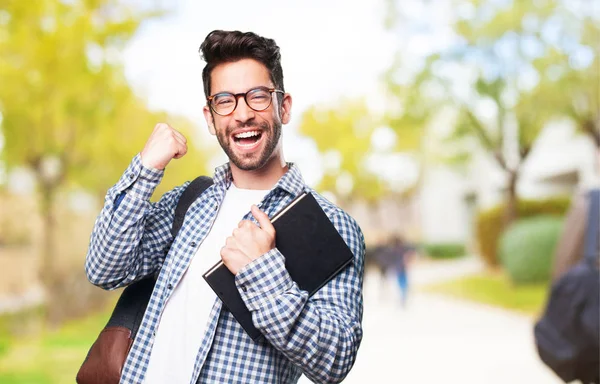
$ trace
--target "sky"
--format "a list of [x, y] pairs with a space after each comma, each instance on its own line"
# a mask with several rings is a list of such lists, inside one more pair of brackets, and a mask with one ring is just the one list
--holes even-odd
[[[383, 1], [332, 0], [276, 1], [270, 0], [213, 2], [189, 0], [179, 0], [168, 3], [174, 9], [168, 16], [145, 23], [125, 50], [124, 57], [126, 76], [139, 94], [146, 99], [151, 108], [184, 115], [192, 120], [202, 132], [206, 132], [206, 124], [202, 112], [204, 101], [201, 73], [204, 64], [198, 53], [199, 45], [210, 31], [216, 29], [252, 31], [275, 40], [281, 49], [285, 88], [293, 96], [292, 121], [284, 129], [284, 152], [287, 160], [298, 163], [308, 184], [313, 186], [321, 177], [320, 158], [311, 140], [296, 133], [303, 110], [316, 103], [332, 103], [342, 97], [375, 96], [379, 91], [378, 78], [391, 63], [394, 51], [390, 36], [384, 29]], [[215, 166], [227, 160], [223, 155], [213, 161]], [[216, 140], [207, 134], [202, 136], [202, 140]]]

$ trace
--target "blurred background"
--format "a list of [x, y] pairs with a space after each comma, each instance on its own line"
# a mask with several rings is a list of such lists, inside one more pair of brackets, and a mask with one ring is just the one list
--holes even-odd
[[287, 2], [268, 0], [227, 2], [115, 0], [0, 0], [0, 383], [71, 383], [91, 344], [107, 320], [119, 292], [105, 292], [86, 282], [83, 265], [90, 233], [107, 189], [116, 182], [134, 155], [141, 150], [156, 122], [165, 121], [186, 135], [192, 146], [186, 157], [171, 164], [153, 199], [175, 186], [211, 170], [226, 160], [201, 115], [204, 102], [198, 46], [212, 29], [249, 30], [275, 39], [281, 48], [286, 88], [293, 96], [293, 120], [284, 129], [285, 158], [299, 165], [307, 182], [353, 215], [364, 230], [368, 248], [364, 287], [364, 339], [354, 368], [345, 382], [408, 383], [559, 383], [553, 373], [538, 360], [532, 326], [542, 311], [561, 247], [579, 248], [567, 231], [574, 226], [564, 222], [582, 194], [599, 183], [600, 113], [600, 3], [588, 0], [345, 0]]

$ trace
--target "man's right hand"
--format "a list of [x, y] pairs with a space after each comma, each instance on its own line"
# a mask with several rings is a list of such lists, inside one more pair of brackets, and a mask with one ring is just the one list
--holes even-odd
[[157, 123], [141, 154], [142, 163], [145, 167], [163, 170], [173, 158], [178, 159], [184, 156], [187, 152], [187, 140], [181, 133], [165, 123]]

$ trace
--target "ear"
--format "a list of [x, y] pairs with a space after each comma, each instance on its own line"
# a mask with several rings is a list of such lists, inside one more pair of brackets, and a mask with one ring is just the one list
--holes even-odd
[[213, 135], [216, 135], [216, 131], [214, 121], [214, 119], [212, 115], [212, 112], [209, 107], [205, 105], [203, 108], [203, 112], [205, 119], [207, 123], [209, 132]]
[[282, 124], [288, 124], [291, 119], [292, 97], [289, 93], [285, 93], [283, 97], [282, 103], [281, 106], [281, 120]]

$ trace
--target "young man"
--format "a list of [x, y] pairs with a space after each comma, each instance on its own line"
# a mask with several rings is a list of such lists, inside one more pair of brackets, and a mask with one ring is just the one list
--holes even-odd
[[[214, 182], [189, 209], [179, 235], [173, 240], [170, 230], [176, 204], [187, 183], [166, 193], [156, 204], [148, 201], [170, 161], [184, 156], [187, 150], [186, 137], [167, 124], [157, 124], [143, 150], [134, 159], [117, 184], [108, 191], [105, 204], [95, 224], [86, 261], [86, 272], [91, 283], [106, 289], [122, 287], [146, 276], [158, 273], [156, 285], [141, 325], [122, 372], [121, 383], [296, 383], [302, 372], [315, 383], [341, 382], [352, 367], [362, 336], [362, 294], [364, 239], [360, 228], [350, 216], [309, 188], [304, 182], [297, 166], [284, 160], [281, 142], [282, 125], [290, 121], [292, 98], [284, 90], [279, 48], [274, 41], [251, 33], [212, 31], [199, 48], [206, 63], [203, 73], [204, 88], [207, 99], [204, 114], [209, 128], [229, 158], [229, 162], [215, 170]], [[278, 250], [270, 217], [304, 190], [310, 190], [355, 255], [354, 261], [311, 298], [292, 281], [284, 265], [284, 257]], [[254, 343], [204, 281], [201, 274], [221, 259], [235, 276], [236, 286], [263, 337]]]

